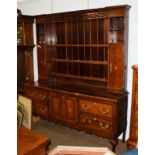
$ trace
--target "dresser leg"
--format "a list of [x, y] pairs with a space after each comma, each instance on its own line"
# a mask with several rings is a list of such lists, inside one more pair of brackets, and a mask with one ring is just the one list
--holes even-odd
[[112, 145], [113, 149], [112, 147], [113, 152], [115, 152], [116, 145], [118, 144], [118, 139], [114, 140], [115, 139], [110, 139], [109, 141]]

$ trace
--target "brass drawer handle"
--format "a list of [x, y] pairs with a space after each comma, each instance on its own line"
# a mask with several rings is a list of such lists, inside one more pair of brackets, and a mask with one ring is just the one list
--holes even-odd
[[43, 112], [47, 111], [48, 110], [44, 107], [40, 107], [40, 111]]
[[104, 125], [100, 122], [99, 125], [101, 129], [105, 129], [104, 130], [109, 128], [109, 125], [108, 124]]
[[46, 96], [41, 96], [40, 94], [40, 99], [42, 100], [46, 98]]
[[83, 104], [82, 107], [84, 110], [87, 110], [91, 107], [88, 107]]
[[105, 114], [109, 112], [109, 109], [107, 108], [100, 108], [100, 112], [103, 114]]
[[97, 121], [97, 118], [93, 118], [94, 121]]
[[26, 80], [29, 80], [29, 77], [25, 77]]

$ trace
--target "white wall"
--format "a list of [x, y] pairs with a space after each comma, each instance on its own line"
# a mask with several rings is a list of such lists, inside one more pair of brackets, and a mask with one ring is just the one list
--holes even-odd
[[[129, 135], [130, 114], [131, 109], [131, 105], [132, 75], [132, 71], [131, 66], [134, 64], [138, 64], [138, 1], [136, 0], [86, 0], [39, 0], [25, 0], [25, 2], [18, 3], [17, 5], [18, 9], [22, 9], [23, 14], [28, 15], [32, 15], [45, 14], [59, 12], [67, 11], [78, 10], [93, 8], [99, 8], [112, 5], [127, 4], [131, 5], [131, 8], [129, 12], [129, 33], [128, 52], [128, 72], [127, 89], [129, 93], [128, 106], [128, 123], [127, 128], [126, 139], [128, 139]], [[34, 54], [34, 78], [35, 82], [38, 78], [37, 71], [37, 60], [36, 58], [37, 54], [36, 49], [35, 47]]]

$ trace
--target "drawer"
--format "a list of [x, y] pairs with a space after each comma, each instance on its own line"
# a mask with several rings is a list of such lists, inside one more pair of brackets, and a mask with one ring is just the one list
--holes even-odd
[[36, 91], [33, 89], [26, 88], [25, 91], [25, 95], [29, 98], [33, 99], [35, 96]]
[[113, 130], [112, 127], [112, 122], [110, 121], [106, 121], [106, 120], [95, 117], [83, 115], [80, 115], [80, 124], [85, 127], [91, 130], [96, 131], [100, 131], [108, 133], [108, 135], [112, 135]]
[[47, 91], [41, 90], [37, 90], [36, 97], [36, 103], [42, 105], [47, 105], [47, 107], [50, 101], [49, 100], [49, 93]]
[[40, 89], [37, 93], [37, 99], [41, 101], [45, 101], [49, 100], [48, 92], [46, 91], [40, 91]]
[[49, 109], [48, 106], [43, 105], [35, 104], [34, 108], [34, 112], [39, 115], [43, 115], [48, 117], [49, 113]]
[[107, 104], [111, 102], [107, 102], [101, 101], [101, 102], [82, 99], [81, 98], [79, 102], [80, 106], [80, 111], [83, 112], [87, 112], [93, 114], [95, 114], [108, 117], [108, 118], [112, 118], [112, 106], [111, 104]]

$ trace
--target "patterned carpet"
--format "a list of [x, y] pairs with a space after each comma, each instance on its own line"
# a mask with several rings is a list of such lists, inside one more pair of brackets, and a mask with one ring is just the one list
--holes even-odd
[[[32, 130], [36, 131], [47, 136], [51, 139], [51, 144], [49, 149], [51, 149], [57, 146], [58, 145], [63, 145], [68, 146], [66, 145], [75, 146], [82, 146], [99, 147], [108, 147], [110, 150], [112, 147], [108, 140], [104, 138], [98, 137], [95, 135], [88, 134], [84, 132], [75, 130], [64, 126], [53, 123], [44, 120], [40, 120], [32, 124]], [[120, 139], [119, 142], [116, 148], [116, 154], [119, 155], [127, 150], [126, 145], [126, 143], [122, 143], [122, 142]]]

